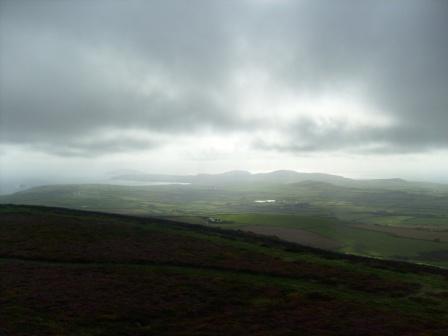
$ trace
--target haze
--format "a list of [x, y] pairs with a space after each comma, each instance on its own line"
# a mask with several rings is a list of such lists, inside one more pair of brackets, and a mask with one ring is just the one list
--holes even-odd
[[187, 174], [243, 169], [255, 172], [286, 169], [308, 172], [316, 171], [358, 178], [398, 177], [416, 180], [448, 182], [448, 110], [448, 1], [438, 1], [329, 1], [208, 0], [132, 1], [25, 1], [0, 0], [0, 181], [3, 191], [12, 191], [11, 186], [33, 180], [69, 181], [107, 177], [110, 172], [121, 169], [134, 169], [150, 173]]

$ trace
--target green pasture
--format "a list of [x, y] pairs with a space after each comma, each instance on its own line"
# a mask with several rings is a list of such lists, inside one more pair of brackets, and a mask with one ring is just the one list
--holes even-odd
[[341, 243], [340, 252], [370, 256], [379, 258], [392, 259], [402, 259], [441, 265], [448, 266], [448, 260], [426, 260], [422, 259], [420, 254], [426, 254], [438, 251], [448, 251], [448, 243], [444, 243], [399, 237], [388, 233], [376, 232], [353, 227], [348, 224], [334, 218], [326, 217], [314, 217], [287, 215], [266, 214], [222, 214], [216, 216], [229, 223], [221, 224], [221, 227], [240, 229], [250, 225], [262, 225], [272, 227], [284, 227], [301, 229], [316, 233]]

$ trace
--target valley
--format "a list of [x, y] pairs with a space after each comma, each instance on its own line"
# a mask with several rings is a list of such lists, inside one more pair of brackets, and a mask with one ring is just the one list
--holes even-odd
[[[152, 178], [157, 185], [132, 186], [107, 184], [52, 185], [37, 187], [9, 195], [0, 196], [0, 203], [39, 205], [108, 212], [141, 216], [152, 216], [190, 223], [261, 233], [302, 244], [341, 252], [386, 259], [402, 260], [448, 267], [448, 185], [413, 182], [401, 180], [354, 180], [331, 175], [298, 173], [287, 171], [279, 171], [266, 174], [253, 174], [241, 172], [231, 172], [218, 175], [194, 176], [119, 176], [119, 180], [142, 181]], [[167, 179], [177, 184], [162, 184]], [[218, 218], [216, 222], [208, 221], [209, 217]]]

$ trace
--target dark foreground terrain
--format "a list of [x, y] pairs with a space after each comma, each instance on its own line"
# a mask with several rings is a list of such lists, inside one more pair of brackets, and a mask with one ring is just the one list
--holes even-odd
[[309, 248], [258, 235], [160, 220], [45, 207], [1, 205], [0, 210], [0, 335], [267, 335], [448, 335], [448, 271], [439, 268], [351, 256]]

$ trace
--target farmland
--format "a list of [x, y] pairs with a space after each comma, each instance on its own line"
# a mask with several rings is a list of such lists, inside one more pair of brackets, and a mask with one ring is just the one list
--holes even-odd
[[[286, 181], [266, 180], [234, 181], [228, 176], [222, 177], [211, 175], [183, 181], [199, 181], [195, 184], [135, 186], [96, 184], [88, 185], [54, 185], [37, 187], [13, 194], [0, 196], [0, 203], [54, 206], [78, 209], [164, 218], [194, 224], [217, 226], [224, 228], [262, 233], [306, 245], [348, 253], [386, 259], [403, 260], [448, 267], [448, 188], [444, 185], [438, 185], [398, 181], [360, 181], [331, 177], [331, 182], [308, 181], [294, 182], [289, 174], [284, 174]], [[207, 220], [211, 217], [219, 218], [219, 222], [213, 224]], [[272, 179], [280, 176], [273, 173], [262, 177]], [[257, 175], [248, 175], [258, 179]], [[266, 203], [259, 200], [271, 200]]]
[[[394, 228], [384, 228], [388, 232], [381, 231], [381, 228], [374, 230], [365, 226], [358, 227], [334, 218], [320, 217], [305, 217], [289, 215], [265, 214], [235, 214], [231, 215], [221, 214], [222, 219], [231, 223], [221, 225], [221, 227], [230, 227], [278, 236], [283, 239], [299, 243], [306, 243], [304, 235], [299, 232], [304, 231], [315, 235], [307, 237], [313, 240], [308, 245], [323, 248], [327, 248], [342, 252], [389, 259], [411, 260], [444, 266], [448, 266], [444, 256], [439, 257], [436, 255], [432, 256], [431, 251], [448, 251], [448, 243], [441, 240], [436, 241], [425, 239], [425, 231], [405, 231], [415, 234], [411, 237], [397, 235]], [[438, 234], [433, 232], [430, 237]], [[299, 237], [294, 238], [295, 234]], [[294, 232], [297, 228], [299, 231]]]

